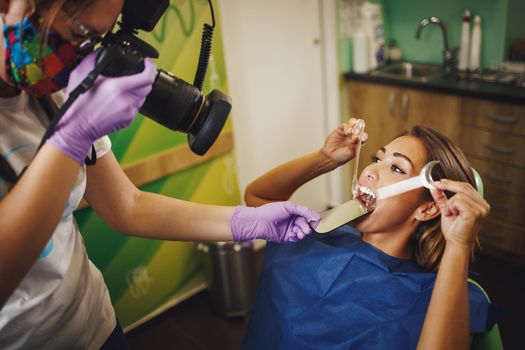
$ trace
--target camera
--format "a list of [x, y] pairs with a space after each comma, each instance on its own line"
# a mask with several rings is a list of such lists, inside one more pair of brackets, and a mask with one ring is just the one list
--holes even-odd
[[[187, 133], [188, 143], [191, 150], [198, 155], [204, 155], [216, 140], [225, 123], [231, 108], [231, 98], [219, 90], [215, 89], [205, 96], [201, 91], [205, 76], [210, 53], [214, 22], [213, 27], [205, 23], [200, 57], [194, 84], [190, 84], [170, 73], [159, 69], [151, 91], [140, 110], [143, 115], [172, 130]], [[157, 23], [169, 6], [169, 0], [125, 0], [121, 21], [117, 23], [119, 27], [116, 33], [110, 32], [105, 35], [102, 41], [102, 48], [97, 58], [100, 74], [107, 76], [123, 76], [133, 74], [144, 70], [144, 57], [158, 58], [159, 54], [155, 48], [136, 36], [139, 30], [152, 31]], [[213, 20], [213, 9], [209, 0]]]

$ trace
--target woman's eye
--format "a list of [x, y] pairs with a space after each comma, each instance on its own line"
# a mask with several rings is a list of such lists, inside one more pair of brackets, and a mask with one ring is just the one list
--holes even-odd
[[391, 166], [391, 170], [395, 172], [403, 175], [407, 173], [400, 168], [393, 164]]
[[371, 155], [371, 162], [373, 163], [377, 163], [381, 161], [380, 158], [375, 155]]

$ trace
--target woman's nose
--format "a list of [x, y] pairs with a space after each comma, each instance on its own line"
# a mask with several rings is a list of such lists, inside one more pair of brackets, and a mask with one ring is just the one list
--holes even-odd
[[374, 170], [371, 166], [366, 169], [365, 170], [365, 176], [369, 181], [373, 182], [377, 182], [378, 178], [377, 172], [375, 171]]

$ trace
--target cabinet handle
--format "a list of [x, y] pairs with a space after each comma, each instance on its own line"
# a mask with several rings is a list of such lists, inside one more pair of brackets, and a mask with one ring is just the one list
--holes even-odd
[[402, 98], [402, 118], [405, 120], [407, 120], [408, 116], [409, 100], [409, 96], [406, 94], [404, 94]]
[[495, 182], [508, 184], [512, 183], [512, 179], [507, 177], [493, 176], [495, 175], [485, 174], [484, 172], [483, 177], [484, 177], [491, 181]]
[[501, 240], [504, 238], [504, 234], [500, 232], [495, 232], [482, 230], [481, 232], [481, 236], [484, 238], [490, 239], [493, 240]]
[[509, 155], [513, 154], [514, 152], [513, 148], [503, 147], [497, 146], [490, 144], [484, 144], [485, 149], [486, 149], [492, 152], [504, 154]]
[[389, 114], [391, 118], [395, 118], [395, 104], [397, 95], [394, 93], [390, 93], [389, 98]]
[[514, 124], [518, 122], [519, 118], [515, 116], [509, 116], [490, 114], [488, 114], [486, 115], [488, 119], [494, 122], [505, 124]]

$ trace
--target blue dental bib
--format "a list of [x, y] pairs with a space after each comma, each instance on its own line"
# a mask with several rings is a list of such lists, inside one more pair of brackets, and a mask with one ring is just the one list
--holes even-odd
[[[344, 226], [326, 235], [310, 235], [300, 242], [283, 244], [268, 243], [265, 254], [265, 260], [249, 325], [242, 348], [247, 350], [262, 349], [415, 349], [418, 341], [435, 280], [437, 274], [425, 272], [415, 261], [401, 259], [390, 256], [361, 240], [359, 233], [353, 228]], [[472, 333], [488, 331], [495, 323], [492, 307], [479, 287], [469, 282], [470, 320], [470, 329]]]

